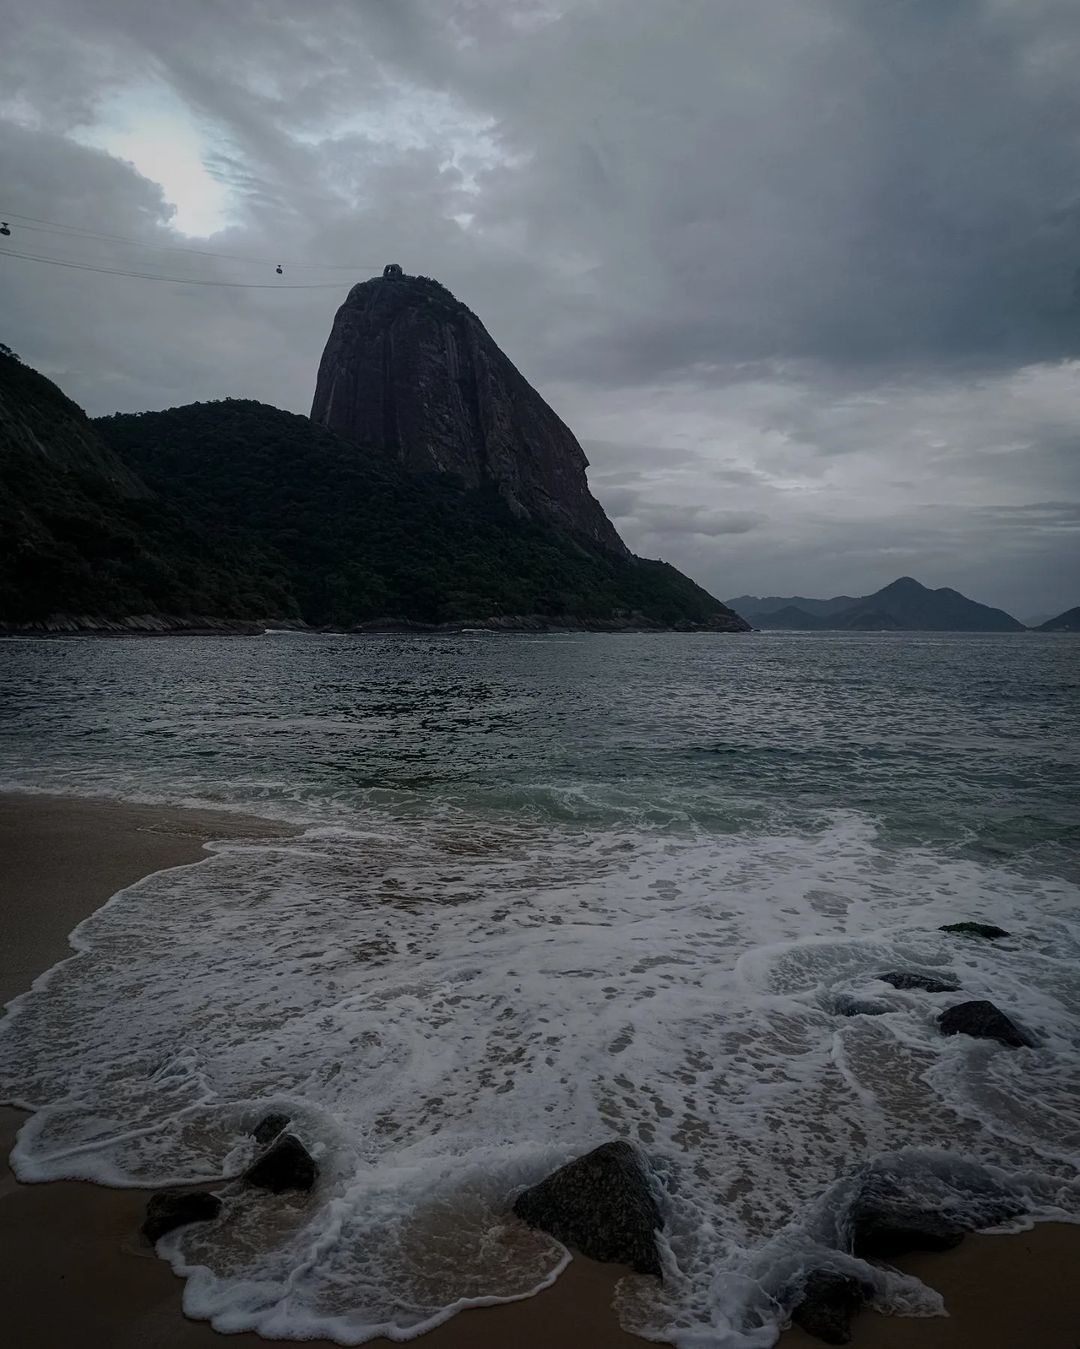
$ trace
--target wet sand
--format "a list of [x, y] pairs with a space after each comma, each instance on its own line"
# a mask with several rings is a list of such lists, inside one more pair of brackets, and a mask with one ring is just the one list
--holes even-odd
[[[0, 1305], [3, 1309], [0, 1342], [8, 1349], [248, 1349], [296, 1342], [270, 1341], [254, 1334], [220, 1336], [206, 1323], [187, 1319], [181, 1311], [182, 1282], [138, 1235], [148, 1192], [110, 1189], [82, 1182], [18, 1183], [6, 1162], [24, 1113], [0, 1105]], [[282, 835], [281, 825], [230, 813], [170, 809], [59, 797], [0, 795], [0, 1005], [27, 989], [35, 977], [71, 953], [67, 933], [118, 890], [155, 871], [200, 860], [204, 843], [214, 839]], [[620, 1330], [610, 1304], [619, 1270], [577, 1258], [551, 1288], [525, 1302], [463, 1312], [422, 1339], [425, 1349], [553, 1349], [641, 1349], [643, 1341]]]
[[[5, 1161], [0, 1178], [0, 1297], [4, 1311], [3, 1343], [16, 1349], [204, 1349], [284, 1344], [249, 1334], [224, 1337], [181, 1314], [181, 1283], [137, 1235], [147, 1194], [68, 1181], [28, 1186], [17, 1183]], [[66, 939], [73, 927], [119, 889], [154, 871], [199, 860], [204, 843], [214, 838], [281, 835], [281, 825], [238, 815], [40, 796], [0, 796], [0, 1004], [24, 991], [36, 976], [71, 952]], [[951, 1317], [917, 1320], [862, 1314], [853, 1327], [855, 1349], [1080, 1349], [1080, 1227], [1046, 1224], [1020, 1235], [969, 1237], [957, 1251], [898, 1262], [943, 1292]], [[465, 1312], [418, 1341], [426, 1349], [631, 1349], [644, 1343], [620, 1330], [609, 1305], [619, 1271], [576, 1258], [554, 1287], [525, 1302]], [[0, 1150], [6, 1160], [23, 1115], [0, 1106]], [[820, 1343], [793, 1329], [781, 1339], [782, 1349], [803, 1349]]]

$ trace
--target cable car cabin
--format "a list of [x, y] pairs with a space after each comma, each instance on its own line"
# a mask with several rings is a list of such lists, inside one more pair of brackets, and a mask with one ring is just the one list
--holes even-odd
[[280, 264], [277, 265], [275, 270], [278, 275], [283, 274], [283, 268]]
[[403, 277], [403, 270], [400, 264], [392, 263], [385, 265], [383, 273], [383, 277]]
[[11, 236], [11, 230], [7, 221], [0, 222], [0, 235], [7, 236]]

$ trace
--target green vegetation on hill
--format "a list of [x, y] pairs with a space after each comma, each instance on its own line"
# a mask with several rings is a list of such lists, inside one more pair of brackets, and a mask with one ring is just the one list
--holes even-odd
[[116, 617], [157, 613], [208, 615], [237, 621], [253, 610], [283, 612], [290, 601], [284, 589], [272, 585], [270, 568], [265, 569], [266, 588], [255, 597], [246, 593], [242, 579], [246, 561], [228, 542], [193, 526], [173, 503], [156, 498], [106, 445], [81, 410], [55, 386], [6, 350], [0, 351], [0, 623], [34, 623], [59, 613]]
[[533, 616], [558, 624], [744, 627], [730, 611], [673, 568], [588, 546], [553, 528], [515, 518], [497, 494], [471, 491], [444, 475], [415, 476], [379, 453], [348, 443], [308, 420], [255, 402], [233, 400], [92, 421], [52, 383], [0, 347], [0, 626], [114, 623], [135, 617], [190, 622], [257, 623], [271, 621], [347, 627], [380, 620], [435, 624]]
[[[227, 400], [153, 412], [102, 418], [94, 424], [110, 447], [149, 487], [180, 510], [184, 518], [245, 557], [244, 578], [252, 597], [247, 616], [299, 616], [312, 625], [350, 626], [386, 617], [434, 624], [515, 615], [542, 615], [554, 621], [604, 621], [636, 612], [657, 625], [707, 624], [726, 619], [726, 608], [672, 567], [587, 547], [556, 531], [515, 518], [495, 493], [469, 492], [445, 475], [412, 476], [382, 456], [346, 442], [302, 417], [247, 400]], [[268, 588], [283, 589], [291, 602], [287, 613], [251, 607]]]

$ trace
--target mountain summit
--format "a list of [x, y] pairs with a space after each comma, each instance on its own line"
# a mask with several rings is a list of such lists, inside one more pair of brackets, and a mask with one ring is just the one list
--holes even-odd
[[932, 590], [906, 575], [870, 595], [861, 597], [841, 596], [827, 600], [809, 599], [802, 597], [767, 597], [741, 596], [727, 602], [756, 626], [765, 629], [813, 630], [1022, 631], [1023, 625], [1002, 610], [978, 603], [947, 587]]
[[381, 277], [355, 284], [339, 309], [319, 367], [311, 419], [348, 440], [376, 448], [411, 472], [451, 474], [468, 489], [493, 489], [517, 517], [549, 525], [622, 556], [628, 552], [586, 482], [587, 458], [570, 430], [502, 352], [476, 315], [434, 279], [406, 275], [392, 263]]

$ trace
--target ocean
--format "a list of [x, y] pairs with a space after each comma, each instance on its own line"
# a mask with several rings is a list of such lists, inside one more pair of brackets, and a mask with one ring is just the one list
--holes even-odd
[[[900, 1177], [931, 1202], [977, 1210], [987, 1193], [1008, 1194], [1033, 1218], [1080, 1219], [1080, 639], [1048, 635], [885, 634], [320, 636], [271, 633], [251, 638], [12, 640], [0, 644], [0, 788], [220, 807], [265, 815], [300, 828], [293, 838], [214, 844], [202, 863], [153, 875], [118, 895], [76, 930], [77, 958], [54, 968], [0, 1024], [0, 1098], [35, 1109], [12, 1159], [21, 1180], [73, 1177], [132, 1187], [222, 1181], [251, 1161], [247, 1130], [270, 1109], [287, 1110], [321, 1166], [311, 1200], [230, 1189], [228, 1221], [176, 1231], [158, 1247], [187, 1278], [185, 1309], [223, 1329], [358, 1344], [381, 1333], [404, 1340], [468, 1305], [526, 1296], [551, 1282], [568, 1260], [563, 1247], [508, 1214], [515, 1193], [590, 1148], [617, 1136], [641, 1145], [662, 1188], [664, 1281], [629, 1275], [619, 1286], [618, 1315], [628, 1330], [685, 1347], [772, 1344], [801, 1270], [827, 1265], [869, 1276], [880, 1307], [927, 1314], [939, 1296], [910, 1277], [839, 1254], [845, 1208], [867, 1168]], [[1018, 1051], [938, 1030], [937, 1015], [964, 999], [992, 998], [1036, 1043]], [[956, 980], [960, 995], [896, 990], [877, 976], [901, 967]], [[994, 943], [939, 930], [961, 919], [1000, 924], [1010, 936]]]

